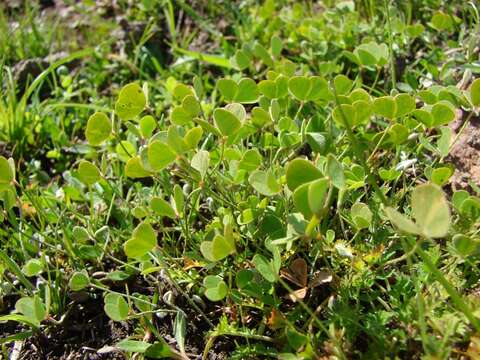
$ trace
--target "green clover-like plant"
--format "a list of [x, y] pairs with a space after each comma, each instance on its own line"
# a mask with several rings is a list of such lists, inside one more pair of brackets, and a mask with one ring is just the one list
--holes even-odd
[[351, 208], [351, 216], [356, 228], [360, 229], [369, 227], [372, 221], [372, 213], [368, 206], [365, 204], [360, 202], [356, 202]]
[[339, 189], [343, 189], [345, 186], [345, 177], [343, 167], [341, 163], [330, 153], [327, 157], [326, 174], [329, 178], [333, 185]]
[[337, 96], [346, 95], [350, 92], [353, 86], [353, 81], [351, 80], [346, 76], [342, 74], [338, 74], [334, 79], [334, 81], [333, 85], [335, 89], [335, 93]]
[[309, 161], [304, 159], [299, 158], [293, 160], [287, 165], [286, 172], [286, 179], [288, 188], [293, 191], [298, 187], [303, 184], [316, 180], [322, 177], [323, 175], [321, 171]]
[[125, 174], [127, 177], [134, 178], [143, 178], [151, 176], [151, 173], [145, 169], [142, 160], [139, 156], [134, 156], [128, 160], [125, 166]]
[[11, 163], [3, 156], [0, 155], [0, 185], [5, 184], [11, 184], [15, 177], [14, 170], [15, 169], [12, 169]]
[[281, 187], [272, 171], [266, 171], [256, 170], [250, 174], [248, 180], [250, 184], [256, 191], [263, 195], [268, 196], [272, 196], [280, 192]]
[[398, 228], [404, 232], [423, 236], [429, 238], [441, 238], [447, 235], [451, 222], [450, 212], [445, 195], [439, 186], [431, 183], [427, 183], [416, 187], [413, 191], [411, 204], [412, 208], [412, 215], [415, 220], [415, 223], [407, 217], [391, 207], [387, 207], [385, 211], [390, 221]]
[[45, 268], [43, 261], [40, 259], [29, 259], [22, 268], [22, 272], [27, 276], [30, 277], [38, 275], [44, 271], [44, 266]]
[[181, 105], [174, 107], [171, 113], [171, 120], [173, 124], [180, 125], [182, 126], [188, 124], [195, 117], [199, 115], [201, 111], [201, 107], [199, 102], [195, 96], [191, 94], [188, 94], [183, 97]]
[[157, 243], [157, 236], [154, 230], [151, 225], [147, 222], [141, 222], [134, 230], [131, 239], [127, 241], [124, 245], [124, 249], [125, 253], [128, 257], [134, 258], [138, 258], [143, 256], [155, 247]]
[[255, 44], [253, 48], [253, 53], [257, 58], [261, 59], [264, 64], [268, 67], [273, 67], [274, 63], [272, 58], [267, 49], [257, 42]]
[[231, 221], [232, 220], [226, 217], [224, 227], [224, 231], [223, 235], [219, 234], [215, 235], [212, 241], [203, 241], [201, 244], [200, 249], [203, 256], [210, 261], [219, 261], [236, 252], [234, 233], [233, 232]]
[[90, 280], [88, 274], [85, 269], [81, 271], [77, 272], [76, 272], [72, 275], [69, 281], [69, 288], [74, 291], [80, 291], [84, 289], [90, 285]]
[[217, 81], [217, 87], [220, 92], [223, 96], [226, 101], [231, 101], [248, 104], [257, 102], [259, 95], [257, 84], [252, 79], [248, 78], [243, 78], [237, 83], [230, 79], [221, 79]]
[[451, 16], [447, 14], [442, 11], [437, 11], [432, 17], [430, 25], [431, 26], [435, 29], [441, 31], [450, 30], [452, 29], [454, 24]]
[[158, 141], [154, 141], [149, 144], [147, 152], [148, 156], [148, 162], [152, 169], [156, 171], [160, 171], [175, 161], [177, 155], [168, 144]]
[[348, 127], [352, 127], [356, 125], [356, 112], [354, 107], [350, 104], [340, 104], [334, 108], [332, 113], [332, 117], [337, 125], [344, 128], [348, 126]]
[[157, 126], [157, 124], [153, 116], [149, 115], [146, 115], [141, 118], [139, 122], [139, 126], [141, 135], [146, 139], [150, 138], [152, 136], [153, 132]]
[[156, 215], [170, 217], [168, 218], [175, 219], [177, 215], [176, 215], [175, 211], [172, 207], [167, 201], [162, 198], [158, 197], [153, 197], [150, 202], [150, 206]]
[[223, 299], [227, 296], [228, 292], [228, 285], [224, 282], [220, 276], [209, 275], [205, 277], [203, 281], [203, 285], [205, 288], [205, 295], [209, 300], [214, 301], [219, 301]]
[[104, 298], [104, 311], [112, 320], [117, 321], [123, 321], [127, 319], [129, 312], [129, 307], [127, 302], [122, 295], [115, 293], [108, 293]]
[[258, 149], [248, 149], [243, 155], [238, 165], [239, 169], [242, 169], [247, 171], [251, 171], [255, 170], [260, 166], [262, 161], [262, 157], [259, 152]]
[[480, 106], [480, 79], [477, 79], [472, 82], [469, 92], [471, 102], [475, 108]]
[[106, 114], [100, 112], [96, 112], [88, 119], [86, 128], [85, 132], [85, 136], [89, 144], [93, 146], [97, 146], [102, 144], [111, 135], [112, 129], [112, 125], [111, 121]]
[[202, 127], [197, 126], [192, 128], [187, 131], [183, 139], [184, 142], [188, 148], [189, 149], [196, 149], [201, 139], [203, 134], [203, 130]]
[[196, 169], [200, 174], [200, 176], [202, 180], [206, 177], [209, 166], [210, 160], [210, 154], [208, 151], [204, 150], [200, 150], [192, 157], [191, 164], [192, 168]]
[[417, 120], [423, 123], [426, 127], [430, 128], [439, 126], [446, 125], [455, 119], [456, 109], [450, 102], [445, 100], [441, 100], [432, 105], [425, 105], [423, 108], [414, 110], [412, 114]]
[[257, 270], [262, 276], [264, 278], [268, 281], [272, 283], [276, 282], [278, 280], [278, 276], [280, 269], [281, 263], [279, 260], [279, 255], [276, 257], [274, 253], [274, 259], [269, 260], [260, 254], [257, 254], [253, 257], [252, 262]]
[[132, 120], [136, 118], [144, 109], [146, 105], [146, 97], [144, 92], [140, 85], [136, 83], [132, 83], [124, 86], [121, 90], [118, 96], [118, 100], [115, 104], [115, 112], [118, 117], [123, 120]]
[[449, 167], [441, 167], [433, 169], [430, 175], [430, 180], [434, 183], [440, 186], [441, 186], [445, 185], [453, 174], [453, 170]]
[[394, 119], [397, 112], [397, 103], [393, 97], [391, 96], [384, 96], [382, 97], [376, 98], [373, 102], [373, 107], [376, 114], [381, 116], [387, 119], [392, 120]]
[[32, 297], [25, 297], [21, 298], [16, 302], [15, 307], [17, 312], [24, 315], [27, 321], [37, 326], [39, 326], [41, 322], [46, 318], [47, 314], [46, 308], [40, 297], [36, 295]]
[[121, 161], [126, 162], [135, 154], [136, 154], [137, 150], [134, 144], [133, 145], [130, 141], [122, 140], [116, 145], [115, 149], [118, 156]]
[[297, 100], [302, 101], [315, 101], [321, 99], [330, 99], [331, 95], [328, 85], [327, 81], [325, 79], [318, 76], [293, 76], [288, 81], [288, 90]]
[[84, 183], [89, 186], [93, 185], [101, 179], [101, 174], [98, 168], [92, 163], [88, 161], [84, 160], [83, 160], [79, 163], [78, 168], [78, 176], [80, 180]]
[[236, 134], [240, 128], [242, 124], [240, 119], [232, 112], [223, 108], [219, 108], [214, 111], [214, 117], [215, 123], [218, 129], [223, 136], [231, 136]]
[[416, 106], [415, 100], [414, 97], [410, 96], [409, 94], [403, 93], [401, 94], [397, 94], [394, 98], [395, 104], [396, 102], [396, 107], [395, 118], [403, 117], [404, 116], [411, 113], [411, 112], [415, 110]]
[[235, 252], [235, 248], [234, 239], [231, 237], [226, 237], [222, 235], [217, 234], [212, 241], [202, 241], [200, 248], [202, 254], [207, 260], [212, 261], [219, 261], [223, 259], [229, 255]]
[[322, 179], [315, 180], [309, 183], [308, 188], [308, 203], [310, 211], [315, 214], [319, 214], [323, 209], [325, 205], [325, 200], [327, 192], [330, 186], [330, 182], [328, 178], [320, 178]]
[[293, 194], [293, 201], [296, 209], [303, 214], [306, 219], [311, 218], [313, 214], [311, 209], [309, 205], [309, 199], [308, 195], [309, 187], [311, 183], [304, 183], [296, 188]]
[[268, 124], [272, 123], [272, 118], [269, 112], [264, 109], [260, 107], [256, 107], [252, 109], [251, 114], [251, 120], [254, 125], [259, 128], [260, 128]]
[[194, 96], [194, 91], [192, 87], [181, 83], [177, 83], [173, 88], [172, 94], [174, 98], [180, 102], [183, 102], [184, 99], [189, 96]]
[[368, 67], [381, 67], [387, 64], [389, 57], [388, 46], [385, 44], [378, 44], [372, 41], [360, 45], [354, 50], [352, 59], [358, 64]]

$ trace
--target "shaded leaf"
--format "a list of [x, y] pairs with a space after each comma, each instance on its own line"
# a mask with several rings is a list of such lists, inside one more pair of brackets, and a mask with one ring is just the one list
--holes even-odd
[[387, 216], [391, 223], [395, 225], [398, 229], [406, 233], [415, 234], [420, 234], [420, 230], [418, 226], [405, 216], [394, 209], [390, 207], [385, 208], [385, 212]]
[[112, 293], [108, 293], [104, 299], [104, 311], [112, 320], [117, 321], [121, 321], [125, 320], [128, 316], [129, 310], [128, 304], [124, 298], [120, 294]]
[[143, 222], [138, 225], [134, 230], [131, 239], [127, 241], [124, 245], [124, 250], [127, 256], [132, 258], [136, 258], [141, 257], [146, 254], [156, 246], [157, 242], [157, 237], [155, 231], [149, 223]]
[[214, 301], [218, 301], [222, 300], [226, 296], [228, 292], [228, 288], [227, 284], [223, 281], [221, 277], [209, 275], [204, 278], [203, 284], [205, 288], [205, 295], [209, 300]]
[[299, 186], [303, 184], [311, 181], [316, 180], [322, 177], [322, 172], [308, 160], [298, 158], [291, 161], [287, 166], [286, 171], [286, 175], [287, 185], [292, 192]]
[[261, 194], [267, 196], [272, 196], [276, 194], [281, 190], [281, 186], [278, 183], [274, 175], [271, 171], [262, 171], [258, 170], [251, 173], [248, 180], [252, 187]]

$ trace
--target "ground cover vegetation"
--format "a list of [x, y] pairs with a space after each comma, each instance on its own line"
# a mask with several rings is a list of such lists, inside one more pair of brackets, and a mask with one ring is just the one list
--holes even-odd
[[1, 2], [0, 7], [0, 359], [251, 359], [268, 358], [291, 359], [480, 359], [480, 149], [479, 8], [475, 1], [412, 0], [302, 1], [199, 1], [169, 0], [65, 1]]

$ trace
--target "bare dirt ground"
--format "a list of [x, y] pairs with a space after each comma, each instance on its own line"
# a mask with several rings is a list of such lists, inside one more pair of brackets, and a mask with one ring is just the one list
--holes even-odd
[[[472, 117], [469, 122], [461, 132], [457, 140], [453, 146], [448, 157], [448, 161], [452, 163], [455, 167], [455, 171], [450, 180], [453, 189], [458, 190], [462, 189], [471, 190], [471, 183], [480, 186], [480, 118], [476, 117]], [[460, 120], [452, 123], [452, 126], [455, 136], [459, 133], [465, 120]]]

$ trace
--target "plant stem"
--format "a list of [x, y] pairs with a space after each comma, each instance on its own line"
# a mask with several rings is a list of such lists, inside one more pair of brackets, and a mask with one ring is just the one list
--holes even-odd
[[274, 342], [273, 338], [267, 336], [247, 333], [230, 331], [224, 332], [214, 331], [209, 337], [202, 356], [202, 360], [207, 359], [208, 353], [215, 341], [217, 337], [222, 336], [231, 336], [242, 337], [248, 339], [263, 341], [268, 342]]
[[393, 46], [392, 29], [390, 16], [388, 3], [387, 0], [384, 0], [385, 12], [387, 18], [388, 34], [388, 41], [390, 56], [391, 77], [392, 83], [392, 89], [396, 89], [396, 79], [395, 64], [395, 60], [393, 50]]
[[[455, 306], [459, 311], [463, 313], [477, 332], [480, 332], [480, 321], [476, 318], [471, 309], [464, 301], [461, 296], [445, 277], [437, 268], [430, 258], [423, 250], [419, 245], [416, 249], [417, 254], [418, 254], [426, 265], [430, 272], [434, 275], [437, 280], [444, 288], [450, 296]], [[411, 246], [415, 246], [413, 245], [410, 239], [407, 239]]]

